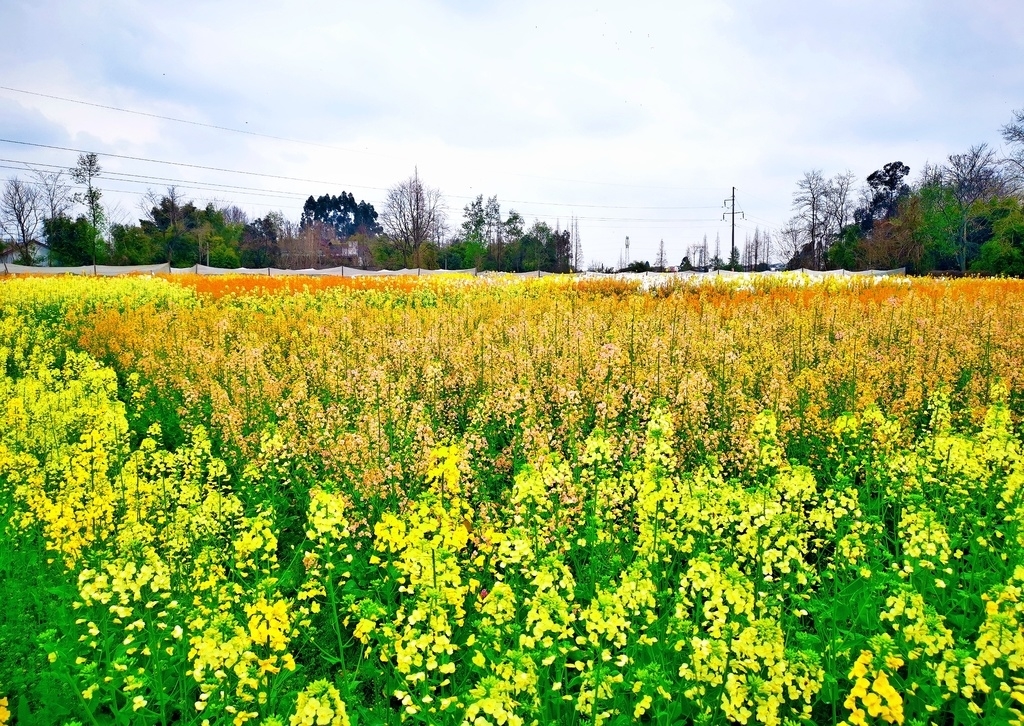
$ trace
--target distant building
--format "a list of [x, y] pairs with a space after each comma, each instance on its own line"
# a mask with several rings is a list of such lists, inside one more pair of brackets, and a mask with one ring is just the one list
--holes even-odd
[[[49, 266], [49, 249], [48, 245], [42, 242], [33, 242], [30, 250], [33, 257], [33, 264], [37, 266]], [[12, 241], [4, 241], [0, 243], [0, 263], [7, 264], [14, 264], [18, 263], [19, 251]]]

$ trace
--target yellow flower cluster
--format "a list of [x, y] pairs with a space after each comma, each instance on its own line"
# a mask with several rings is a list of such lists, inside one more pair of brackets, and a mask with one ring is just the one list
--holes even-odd
[[[975, 714], [995, 713], [1002, 714], [1009, 723], [1024, 723], [1024, 566], [1017, 566], [1010, 583], [983, 595], [985, 606], [985, 618], [976, 641], [977, 655], [965, 658], [962, 668], [963, 683], [960, 690]], [[987, 709], [976, 703], [975, 697], [989, 700]]]
[[324, 680], [318, 680], [311, 683], [298, 694], [294, 713], [289, 720], [289, 726], [350, 726], [350, 720], [348, 716], [346, 707], [337, 688]]
[[889, 681], [888, 669], [895, 670], [903, 664], [902, 660], [893, 656], [886, 657], [884, 668], [873, 668], [874, 655], [869, 649], [861, 652], [848, 676], [854, 680], [854, 684], [843, 705], [852, 712], [845, 723], [851, 726], [862, 726], [868, 723], [869, 716], [873, 719], [879, 718], [887, 723], [904, 724], [903, 700]]
[[1024, 384], [1024, 285], [1007, 281], [722, 285], [670, 287], [652, 294], [618, 282], [388, 282], [230, 293], [158, 280], [27, 280], [0, 281], [0, 512], [8, 521], [0, 545], [39, 549], [52, 563], [53, 592], [69, 592], [71, 619], [57, 617], [37, 634], [48, 675], [77, 692], [75, 718], [153, 724], [346, 724], [350, 721], [488, 725], [649, 720], [653, 723], [945, 723], [969, 717], [991, 723], [1024, 722], [1024, 461], [1018, 428]]

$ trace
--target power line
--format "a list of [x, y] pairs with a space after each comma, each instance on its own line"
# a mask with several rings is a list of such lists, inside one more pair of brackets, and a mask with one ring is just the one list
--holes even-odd
[[[508, 204], [526, 204], [546, 206], [555, 206], [573, 208], [629, 209], [644, 210], [693, 210], [716, 209], [721, 208], [717, 205], [687, 206], [643, 206], [621, 205], [587, 204], [579, 204], [556, 202], [539, 202], [510, 199], [498, 201]], [[477, 199], [480, 195], [476, 197], [457, 195], [445, 195], [460, 199]]]
[[[176, 184], [202, 184], [210, 186], [252, 191], [271, 192], [288, 195], [296, 195], [303, 196], [298, 193], [279, 190], [271, 190], [201, 181], [169, 178], [118, 171], [104, 172], [103, 176], [108, 178], [113, 175], [146, 179], [153, 181], [167, 181]], [[27, 162], [11, 159], [0, 159], [0, 162], [15, 163], [37, 166], [45, 166], [53, 169], [68, 170], [65, 166], [40, 162]]]
[[[0, 85], [0, 89], [12, 92], [141, 116], [233, 133], [346, 152], [362, 154], [398, 160], [395, 156], [374, 152], [267, 134], [259, 132], [184, 119], [61, 96]], [[500, 174], [511, 176], [604, 186], [646, 189], [677, 190], [712, 190], [720, 187], [687, 187], [656, 185], [628, 184], [617, 182], [605, 182], [590, 180], [567, 179], [533, 174], [527, 174], [495, 170]]]
[[88, 154], [95, 154], [99, 156], [152, 163], [228, 173], [306, 183], [382, 191], [387, 189], [362, 185], [354, 185], [337, 182], [293, 177], [194, 164], [182, 162], [175, 162], [144, 157], [111, 153], [112, 152], [99, 152], [60, 146], [0, 138], [0, 142], [26, 146]]
[[263, 138], [352, 153], [358, 153], [379, 156], [383, 155], [372, 152], [295, 139], [257, 132], [173, 117], [147, 112], [113, 106], [21, 89], [3, 86], [0, 89], [13, 92], [114, 111], [190, 125], [222, 131]]
[[[230, 191], [245, 197], [279, 197], [285, 199], [300, 199], [309, 195], [251, 188], [212, 184], [211, 186], [224, 188], [211, 188], [203, 182], [193, 182], [117, 172], [111, 172], [102, 176], [109, 181], [137, 184], [147, 183], [136, 179], [151, 181], [155, 180], [174, 181], [176, 186], [183, 190], [212, 191]], [[681, 224], [700, 223], [718, 221], [717, 218], [673, 218], [637, 217], [576, 216], [576, 219], [583, 220], [605, 228], [630, 228], [643, 223], [645, 229], [670, 229]], [[136, 195], [144, 198], [147, 194], [139, 191], [107, 186], [106, 191]], [[58, 165], [33, 162], [19, 162], [27, 165], [42, 166], [61, 169]], [[630, 223], [629, 227], [608, 226], [600, 223]], [[22, 168], [0, 164], [0, 169], [20, 170]], [[0, 159], [0, 162], [20, 163], [16, 160]], [[119, 178], [122, 176], [137, 177], [130, 179]], [[28, 184], [38, 184], [27, 180]], [[649, 224], [659, 225], [654, 227]]]
[[[0, 142], [23, 146], [79, 153], [94, 153], [100, 156], [179, 167], [304, 183], [346, 187], [357, 189], [386, 191], [382, 188], [295, 177], [158, 159], [146, 157], [105, 152], [94, 152], [77, 148], [0, 138]], [[276, 190], [268, 190], [209, 182], [184, 181], [125, 172], [109, 172], [108, 179], [136, 184], [143, 183], [135, 179], [170, 182], [181, 185], [186, 189], [213, 191], [224, 191], [245, 196], [278, 197], [285, 199], [299, 199], [308, 195]], [[581, 220], [593, 223], [608, 223], [621, 224], [625, 222], [663, 225], [659, 227], [646, 226], [645, 229], [670, 229], [674, 225], [719, 221], [715, 219], [689, 218], [611, 217], [580, 217]], [[568, 204], [552, 202], [533, 202], [526, 200], [509, 200], [510, 203], [552, 207], [577, 208], [664, 210], [710, 209], [715, 207], [695, 205], [691, 206], [641, 206]], [[471, 199], [477, 198], [459, 195], [448, 195], [452, 198]], [[137, 194], [129, 190], [110, 189], [115, 192]], [[61, 168], [56, 165], [38, 163], [53, 168]], [[617, 228], [600, 225], [610, 229]]]
[[[99, 156], [188, 168], [297, 182], [376, 191], [387, 191], [383, 188], [361, 185], [355, 185], [332, 181], [317, 180], [195, 164], [156, 159], [145, 157], [104, 152], [98, 152], [55, 145], [0, 138], [0, 142], [24, 146], [74, 152], [81, 154], [95, 153]], [[553, 202], [539, 202], [524, 200], [507, 200], [508, 203], [563, 207], [568, 209], [579, 208], [661, 210], [692, 210], [718, 208], [713, 206], [645, 206], [573, 204]], [[478, 197], [459, 195], [445, 195], [455, 199], [475, 199]], [[190, 182], [224, 187], [229, 189], [231, 185], [217, 185], [212, 182]], [[134, 175], [145, 178], [160, 178], [141, 175]], [[126, 172], [111, 172], [126, 175], [130, 175]], [[47, 165], [53, 167], [57, 165]]]

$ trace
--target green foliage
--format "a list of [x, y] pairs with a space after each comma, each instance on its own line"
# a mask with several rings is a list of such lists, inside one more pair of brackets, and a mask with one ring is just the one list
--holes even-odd
[[652, 270], [650, 262], [637, 260], [632, 262], [620, 271], [627, 272], [639, 273], [642, 272], [648, 272]]
[[932, 267], [947, 268], [955, 264], [957, 251], [957, 237], [960, 221], [955, 199], [950, 189], [937, 183], [924, 186], [919, 192], [921, 217], [919, 231], [927, 257]]
[[262, 218], [257, 219], [245, 226], [242, 236], [240, 248], [240, 258], [242, 266], [252, 268], [270, 267], [275, 265], [279, 256], [278, 242], [283, 233], [284, 221], [283, 215], [277, 212], [270, 212]]
[[101, 174], [102, 170], [98, 162], [97, 154], [93, 153], [79, 155], [76, 167], [70, 170], [72, 178], [76, 183], [87, 186], [85, 191], [74, 195], [76, 201], [85, 205], [89, 211], [89, 219], [94, 228], [98, 229], [102, 227], [104, 215], [100, 200], [103, 193], [93, 185], [93, 180]]
[[829, 249], [827, 253], [827, 260], [829, 269], [838, 269], [855, 270], [860, 268], [863, 251], [862, 247], [864, 236], [859, 225], [849, 225], [843, 229], [839, 238]]
[[731, 251], [727, 267], [728, 270], [738, 271], [742, 269], [740, 262], [739, 253], [738, 249], [734, 247]]
[[322, 222], [333, 230], [338, 239], [343, 239], [360, 232], [373, 236], [381, 233], [382, 229], [378, 221], [378, 214], [372, 204], [364, 201], [356, 202], [353, 194], [344, 192], [337, 196], [323, 195], [314, 199], [312, 195], [308, 197], [304, 205], [300, 223], [303, 228], [317, 222]]
[[475, 267], [479, 269], [514, 272], [542, 271], [569, 272], [572, 255], [572, 238], [569, 230], [552, 229], [546, 222], [537, 221], [527, 230], [522, 216], [516, 210], [510, 210], [506, 219], [502, 220], [500, 207], [497, 197], [492, 197], [485, 202], [482, 194], [464, 208], [464, 219], [459, 234], [440, 254], [440, 259], [451, 269]]
[[151, 264], [159, 260], [162, 252], [157, 240], [138, 226], [115, 225], [110, 229], [111, 239], [111, 263], [122, 265], [138, 265]]
[[49, 243], [51, 264], [59, 266], [78, 266], [96, 263], [101, 264], [107, 262], [107, 249], [96, 229], [85, 216], [79, 216], [74, 222], [66, 217], [58, 217], [44, 220], [44, 232]]
[[1015, 198], [994, 199], [985, 207], [984, 216], [991, 228], [991, 238], [981, 244], [979, 258], [971, 268], [975, 270], [1014, 276], [1024, 276], [1024, 211], [1019, 200]]
[[439, 256], [442, 261], [442, 267], [449, 269], [460, 269], [479, 268], [483, 267], [487, 256], [487, 250], [481, 240], [477, 238], [467, 238], [453, 242], [440, 251]]
[[109, 259], [112, 264], [137, 265], [171, 262], [176, 267], [190, 266], [200, 262], [226, 268], [240, 267], [240, 245], [244, 228], [242, 224], [226, 222], [224, 213], [211, 204], [200, 210], [191, 201], [181, 206], [175, 197], [165, 196], [151, 210], [149, 219], [138, 225], [114, 225], [110, 231]]
[[393, 270], [402, 269], [405, 265], [405, 261], [402, 254], [398, 249], [387, 237], [382, 235], [376, 238], [370, 245], [370, 250], [372, 261], [374, 265], [383, 269]]

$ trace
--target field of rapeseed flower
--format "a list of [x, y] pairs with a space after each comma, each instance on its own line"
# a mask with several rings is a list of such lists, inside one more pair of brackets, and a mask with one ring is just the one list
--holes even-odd
[[511, 724], [1024, 724], [1024, 464], [1019, 427], [1024, 401], [1024, 284], [1011, 281], [776, 280], [642, 290], [624, 282], [511, 281], [455, 278], [359, 279], [329, 285], [300, 279], [11, 279], [0, 288], [0, 724]]

